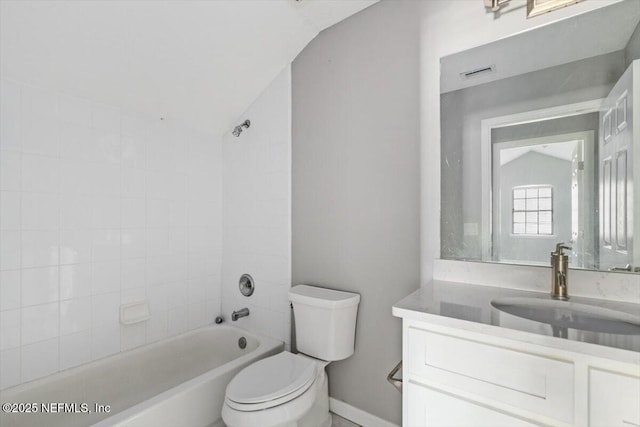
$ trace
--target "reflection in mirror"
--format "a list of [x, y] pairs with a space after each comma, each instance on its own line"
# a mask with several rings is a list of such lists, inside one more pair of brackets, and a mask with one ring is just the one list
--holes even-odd
[[634, 239], [633, 226], [640, 227], [640, 182], [632, 179], [640, 174], [640, 0], [626, 0], [441, 59], [441, 169], [442, 173], [441, 258], [539, 265], [549, 265], [549, 254], [559, 241], [570, 245], [570, 267], [575, 268], [640, 272], [640, 239]]

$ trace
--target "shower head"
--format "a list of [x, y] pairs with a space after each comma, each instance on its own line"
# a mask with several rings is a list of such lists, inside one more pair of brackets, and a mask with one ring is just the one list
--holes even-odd
[[232, 135], [236, 137], [239, 137], [242, 132], [244, 128], [249, 128], [251, 124], [250, 120], [247, 119], [242, 123], [240, 125], [236, 126], [232, 132]]

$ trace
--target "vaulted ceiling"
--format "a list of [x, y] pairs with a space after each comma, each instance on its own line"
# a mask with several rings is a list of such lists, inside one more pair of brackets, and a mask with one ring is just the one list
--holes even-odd
[[4, 77], [96, 100], [130, 110], [173, 119], [212, 135], [221, 135], [230, 129], [239, 116], [279, 73], [320, 31], [373, 4], [378, 0], [130, 0], [122, 1], [100, 0], [1, 0], [0, 5], [0, 74]]

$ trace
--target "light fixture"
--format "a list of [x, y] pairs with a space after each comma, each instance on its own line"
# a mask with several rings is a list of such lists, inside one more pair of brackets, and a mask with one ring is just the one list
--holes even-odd
[[[580, 0], [527, 0], [527, 18], [529, 18], [543, 14], [573, 4], [580, 2]], [[483, 0], [485, 7], [495, 13], [500, 11], [501, 7], [511, 0]]]

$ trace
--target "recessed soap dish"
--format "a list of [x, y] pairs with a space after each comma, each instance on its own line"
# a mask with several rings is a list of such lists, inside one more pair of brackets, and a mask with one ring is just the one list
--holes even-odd
[[149, 306], [148, 302], [146, 300], [120, 305], [120, 323], [124, 325], [129, 325], [145, 321], [150, 319], [150, 313]]

